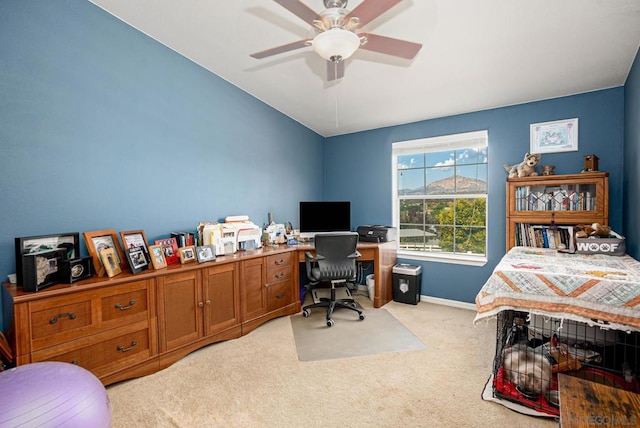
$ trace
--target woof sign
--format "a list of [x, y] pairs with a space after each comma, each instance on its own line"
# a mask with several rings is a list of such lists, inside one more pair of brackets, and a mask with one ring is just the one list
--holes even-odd
[[601, 244], [593, 242], [594, 243], [578, 242], [577, 247], [579, 251], [598, 252], [605, 252], [603, 253], [615, 252], [619, 245], [614, 243], [601, 243]]
[[626, 251], [624, 238], [620, 237], [620, 238], [581, 239], [581, 238], [576, 239], [576, 250], [578, 253], [589, 254], [604, 254], [620, 256], [624, 255]]

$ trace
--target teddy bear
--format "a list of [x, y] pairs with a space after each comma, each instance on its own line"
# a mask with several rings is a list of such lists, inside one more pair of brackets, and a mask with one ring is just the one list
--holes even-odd
[[504, 165], [505, 170], [509, 173], [508, 178], [520, 177], [537, 176], [538, 174], [535, 169], [540, 162], [541, 158], [541, 154], [534, 154], [526, 153], [522, 162], [518, 164], [511, 166], [507, 164]]

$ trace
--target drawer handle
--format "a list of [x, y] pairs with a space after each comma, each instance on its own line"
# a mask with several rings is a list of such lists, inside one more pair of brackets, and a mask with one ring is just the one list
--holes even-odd
[[118, 303], [115, 304], [115, 308], [120, 310], [122, 311], [131, 309], [135, 304], [136, 303], [135, 300], [131, 299], [129, 303], [129, 306], [122, 306], [122, 304]]
[[128, 347], [122, 346], [124, 345], [119, 345], [117, 346], [117, 350], [121, 352], [127, 352], [131, 350], [136, 346], [137, 346], [137, 341], [133, 340], [135, 341], [132, 341], [130, 346]]
[[279, 299], [284, 297], [285, 295], [285, 294], [283, 291], [282, 293], [276, 294], [275, 297]]
[[276, 274], [273, 276], [277, 279], [283, 278], [285, 275], [285, 273], [281, 272]]
[[276, 266], [277, 265], [281, 265], [284, 264], [284, 260], [283, 259], [279, 259], [281, 260], [275, 261]]
[[56, 324], [59, 318], [62, 318], [67, 317], [71, 320], [75, 319], [76, 317], [77, 316], [73, 313], [69, 312], [70, 313], [65, 313], [56, 315], [56, 316], [51, 318], [49, 322], [51, 325]]

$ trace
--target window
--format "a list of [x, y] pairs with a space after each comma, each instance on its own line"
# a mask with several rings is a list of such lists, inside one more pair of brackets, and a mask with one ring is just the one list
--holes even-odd
[[399, 256], [418, 259], [480, 265], [486, 263], [488, 139], [487, 130], [468, 133], [393, 143], [393, 194], [394, 204], [393, 221], [399, 232]]

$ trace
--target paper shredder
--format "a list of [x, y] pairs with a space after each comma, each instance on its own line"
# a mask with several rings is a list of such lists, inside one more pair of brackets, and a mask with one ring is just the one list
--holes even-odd
[[422, 270], [421, 266], [400, 263], [395, 265], [392, 270], [392, 280], [393, 284], [392, 291], [392, 296], [394, 301], [404, 303], [417, 305], [420, 300], [420, 294]]

